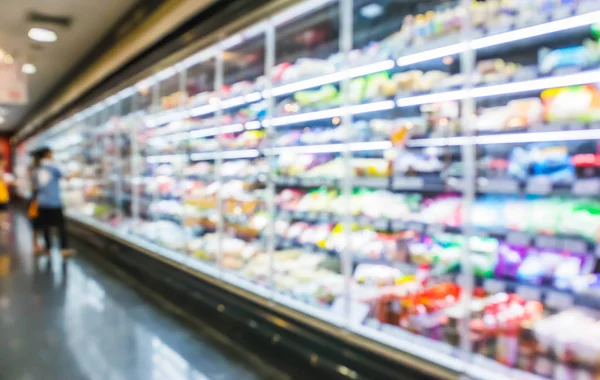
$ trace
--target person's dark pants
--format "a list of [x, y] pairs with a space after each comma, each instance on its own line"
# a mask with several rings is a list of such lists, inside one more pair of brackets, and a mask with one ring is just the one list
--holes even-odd
[[43, 232], [47, 250], [51, 248], [51, 234], [50, 232], [52, 227], [56, 227], [59, 233], [61, 246], [61, 249], [68, 249], [68, 240], [63, 213], [61, 208], [49, 208], [39, 207], [37, 222], [40, 228]]

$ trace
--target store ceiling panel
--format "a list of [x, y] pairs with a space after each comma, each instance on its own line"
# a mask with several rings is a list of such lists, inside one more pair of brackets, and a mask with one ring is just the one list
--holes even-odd
[[[27, 62], [36, 65], [37, 72], [28, 76], [29, 82], [29, 103], [24, 106], [0, 106], [4, 109], [5, 119], [0, 126], [0, 131], [11, 131], [19, 126], [33, 106], [61, 81], [69, 80], [67, 74], [96, 44], [138, 0], [105, 0], [101, 1], [59, 0], [38, 1], [34, 0], [5, 0], [0, 7], [0, 50], [14, 57], [16, 63], [21, 64]], [[36, 42], [28, 37], [29, 30], [35, 26], [55, 31], [58, 38], [56, 42]]]

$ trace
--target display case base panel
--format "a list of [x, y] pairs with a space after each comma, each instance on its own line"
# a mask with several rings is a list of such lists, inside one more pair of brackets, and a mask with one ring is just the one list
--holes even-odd
[[[275, 309], [284, 307], [252, 295], [240, 296], [217, 284], [218, 280], [184, 267], [166, 258], [155, 255], [86, 224], [70, 219], [68, 227], [70, 233], [79, 245], [85, 247], [82, 253], [102, 261], [107, 265], [115, 266], [143, 291], [159, 301], [167, 301], [168, 305], [175, 306], [175, 312], [181, 313], [188, 318], [205, 320], [220, 329], [231, 333], [235, 340], [254, 350], [263, 350], [277, 359], [295, 364], [299, 368], [308, 368], [316, 375], [311, 378], [344, 379], [432, 379], [441, 377], [430, 375], [392, 359], [384, 357], [368, 349], [328, 334], [327, 328], [339, 334], [339, 328], [319, 323], [318, 327], [311, 323], [306, 323], [307, 317], [297, 312], [297, 319]], [[445, 379], [458, 378], [456, 374], [446, 373]], [[425, 364], [420, 358], [414, 358], [416, 366]]]

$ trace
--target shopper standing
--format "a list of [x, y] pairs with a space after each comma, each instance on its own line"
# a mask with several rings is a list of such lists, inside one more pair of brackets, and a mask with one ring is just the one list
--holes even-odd
[[40, 165], [42, 158], [39, 151], [32, 152], [32, 164], [28, 172], [32, 193], [28, 207], [28, 216], [32, 224], [33, 236], [33, 247], [35, 255], [43, 255], [49, 253], [49, 247], [42, 248], [39, 243], [40, 231], [39, 206], [37, 196], [37, 190], [35, 174]]
[[10, 175], [5, 171], [7, 164], [3, 154], [0, 153], [0, 229], [4, 230], [8, 230], [10, 226], [8, 219], [8, 204], [10, 199], [9, 190], [9, 186], [13, 181]]
[[62, 256], [66, 258], [74, 254], [74, 250], [69, 249], [66, 229], [62, 206], [60, 184], [62, 173], [52, 161], [53, 153], [51, 149], [47, 148], [43, 148], [38, 152], [41, 158], [39, 166], [35, 171], [34, 181], [34, 185], [37, 190], [38, 214], [38, 219], [39, 226], [43, 232], [47, 250], [51, 250], [51, 228], [56, 227], [59, 233], [61, 252]]

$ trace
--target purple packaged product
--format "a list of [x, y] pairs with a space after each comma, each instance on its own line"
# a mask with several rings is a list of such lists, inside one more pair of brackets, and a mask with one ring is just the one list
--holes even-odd
[[494, 273], [495, 277], [504, 278], [516, 279], [518, 270], [520, 266], [527, 254], [527, 247], [509, 245], [507, 244], [501, 243], [498, 249], [497, 262]]

